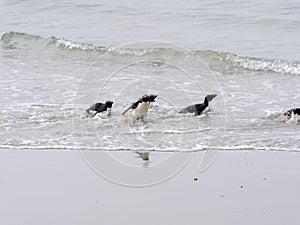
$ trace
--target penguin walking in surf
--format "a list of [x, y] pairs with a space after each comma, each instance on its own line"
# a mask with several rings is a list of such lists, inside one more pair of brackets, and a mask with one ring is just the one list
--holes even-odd
[[194, 113], [195, 116], [197, 116], [201, 114], [206, 113], [209, 109], [209, 102], [213, 100], [217, 95], [218, 94], [212, 94], [205, 96], [204, 101], [203, 103], [195, 104], [187, 107], [181, 110], [179, 113]]
[[137, 101], [131, 104], [132, 105], [121, 114], [124, 115], [130, 110], [131, 110], [131, 116], [133, 120], [142, 120], [144, 123], [146, 120], [146, 115], [150, 106], [151, 102], [155, 102], [155, 97], [156, 99], [157, 95], [151, 94], [152, 95], [147, 95], [145, 94]]
[[292, 109], [291, 109], [285, 112], [283, 115], [284, 116], [286, 120], [294, 119], [294, 117], [299, 124], [300, 122], [300, 108], [294, 108]]
[[107, 114], [110, 118], [111, 114], [111, 110], [113, 102], [109, 100], [108, 100], [104, 103], [96, 103], [91, 106], [87, 109], [86, 110], [87, 114], [91, 117], [93, 117], [97, 114], [105, 111], [109, 112]]

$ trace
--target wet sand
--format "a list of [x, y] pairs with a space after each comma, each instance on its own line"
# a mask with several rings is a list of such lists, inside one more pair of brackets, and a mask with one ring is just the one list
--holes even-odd
[[[213, 164], [205, 171], [200, 173], [198, 169], [203, 152], [195, 153], [182, 169], [172, 177], [155, 185], [144, 187], [131, 187], [117, 184], [98, 174], [88, 165], [79, 152], [63, 151], [59, 152], [43, 151], [33, 151], [1, 150], [0, 155], [0, 224], [13, 225], [47, 225], [53, 224], [57, 225], [108, 224], [112, 225], [123, 224], [175, 225], [222, 224], [270, 224], [274, 225], [295, 224], [300, 218], [299, 210], [300, 206], [300, 154], [289, 152], [237, 152], [229, 151], [219, 153]], [[134, 169], [147, 173], [155, 162], [163, 158], [159, 153], [149, 155], [149, 162], [145, 165], [140, 157], [133, 153], [126, 152], [123, 156], [131, 163], [135, 164]], [[168, 159], [157, 164], [161, 171], [168, 170]], [[134, 176], [127, 181], [135, 181]], [[126, 170], [123, 176], [128, 176]]]

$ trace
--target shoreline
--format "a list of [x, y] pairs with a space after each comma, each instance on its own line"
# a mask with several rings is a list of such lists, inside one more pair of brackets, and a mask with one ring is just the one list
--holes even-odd
[[[0, 150], [0, 198], [1, 224], [100, 224], [134, 224], [138, 221], [149, 224], [197, 224], [201, 223], [210, 224], [294, 224], [300, 217], [298, 211], [300, 204], [300, 197], [298, 193], [300, 186], [300, 155], [294, 152], [230, 151], [220, 151], [218, 155], [210, 167], [203, 172], [199, 172], [199, 163], [204, 152], [196, 152], [181, 170], [164, 181], [151, 186], [137, 188], [117, 184], [109, 181], [91, 169], [83, 159], [79, 152], [71, 151], [45, 151], [27, 150], [23, 151], [11, 150]], [[134, 164], [133, 171], [138, 170], [146, 176], [151, 169], [151, 162], [162, 161], [154, 165], [160, 172], [167, 171], [170, 166], [170, 156], [162, 157], [161, 153], [155, 153], [151, 158], [147, 168], [135, 163], [142, 160], [127, 153], [123, 155], [112, 155], [119, 164]], [[129, 176], [125, 170], [116, 174], [122, 177]], [[127, 181], [135, 181], [137, 177], [127, 177]]]

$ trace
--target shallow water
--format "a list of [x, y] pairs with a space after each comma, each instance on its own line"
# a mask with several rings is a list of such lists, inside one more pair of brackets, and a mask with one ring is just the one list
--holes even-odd
[[[297, 118], [287, 122], [281, 121], [280, 114], [291, 108], [300, 107], [300, 67], [299, 56], [300, 48], [298, 43], [300, 20], [299, 8], [296, 1], [285, 2], [273, 1], [261, 3], [257, 1], [239, 3], [215, 1], [169, 2], [152, 1], [144, 4], [133, 1], [127, 4], [109, 1], [99, 5], [96, 1], [89, 1], [84, 4], [63, 2], [44, 3], [21, 1], [1, 2], [1, 19], [0, 62], [1, 84], [0, 147], [7, 149], [87, 150], [185, 152], [209, 150], [226, 150], [299, 151], [300, 136]], [[160, 95], [148, 113], [148, 122], [131, 124], [121, 114], [127, 107], [145, 93], [154, 93]], [[203, 101], [205, 94], [219, 94], [211, 103], [211, 112], [203, 116], [182, 115], [177, 113], [182, 107]], [[84, 110], [96, 102], [103, 102], [108, 99], [114, 100], [112, 117], [108, 119], [105, 115], [87, 118]]]

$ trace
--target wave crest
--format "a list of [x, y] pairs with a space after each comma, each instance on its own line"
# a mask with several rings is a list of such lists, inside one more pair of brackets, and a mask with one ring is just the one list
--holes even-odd
[[291, 62], [282, 60], [272, 60], [256, 58], [248, 57], [243, 57], [230, 53], [228, 53], [226, 59], [228, 61], [232, 62], [234, 66], [242, 67], [242, 68], [250, 70], [259, 71], [269, 71], [277, 73], [281, 73], [295, 75], [300, 75], [300, 64], [295, 62]]
[[[186, 51], [180, 51], [176, 49], [168, 48], [135, 48], [115, 47], [101, 46], [85, 43], [80, 43], [56, 37], [44, 38], [40, 36], [24, 33], [11, 31], [9, 32], [4, 32], [0, 33], [0, 41], [7, 45], [9, 47], [24, 43], [28, 46], [35, 48], [40, 45], [44, 49], [50, 46], [66, 51], [73, 51], [94, 52], [102, 54], [107, 53], [118, 56], [118, 55], [141, 56], [152, 54], [162, 55], [165, 57], [172, 57], [175, 55], [180, 58], [191, 57], [214, 59], [219, 59], [218, 67], [228, 68], [228, 66], [235, 69], [236, 67], [253, 71], [261, 71], [270, 72], [293, 75], [300, 75], [300, 62], [293, 62], [275, 59], [265, 59], [259, 58], [238, 56], [238, 55], [231, 53], [218, 52], [209, 50], [200, 50], [196, 51], [192, 50]], [[214, 60], [209, 60], [207, 64], [215, 64]]]

